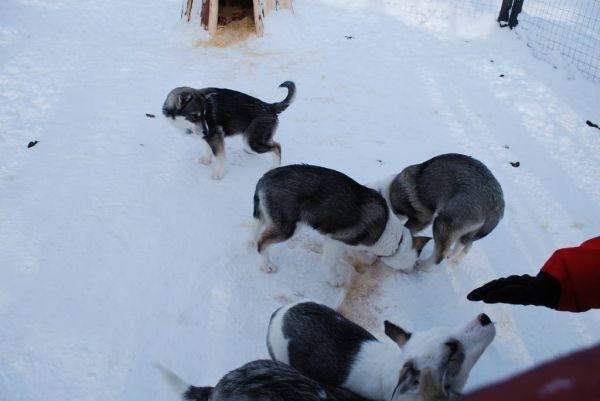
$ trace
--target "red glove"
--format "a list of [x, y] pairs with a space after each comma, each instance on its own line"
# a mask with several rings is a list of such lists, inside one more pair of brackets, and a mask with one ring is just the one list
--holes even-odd
[[492, 304], [501, 303], [544, 306], [555, 309], [559, 302], [561, 288], [558, 280], [553, 276], [544, 272], [540, 272], [537, 276], [523, 275], [519, 276], [517, 275], [501, 278], [491, 281], [480, 287], [473, 290], [467, 295], [467, 299], [471, 301], [481, 301]]
[[511, 276], [494, 280], [472, 291], [467, 297], [470, 301], [483, 301], [487, 303], [503, 303], [527, 305], [543, 305], [557, 310], [577, 312], [587, 311], [592, 308], [600, 308], [600, 237], [596, 237], [583, 243], [578, 247], [559, 249], [548, 259], [537, 276], [533, 277], [528, 275], [516, 276]]

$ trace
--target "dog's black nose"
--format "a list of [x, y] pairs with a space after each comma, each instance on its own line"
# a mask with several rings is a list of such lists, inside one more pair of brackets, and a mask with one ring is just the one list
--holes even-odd
[[482, 326], [487, 326], [485, 325], [491, 324], [491, 319], [484, 313], [478, 315], [478, 319]]

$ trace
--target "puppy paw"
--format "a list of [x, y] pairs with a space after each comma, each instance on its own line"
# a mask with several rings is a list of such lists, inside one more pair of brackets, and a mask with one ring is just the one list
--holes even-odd
[[212, 156], [203, 156], [198, 159], [198, 161], [199, 163], [205, 165], [210, 165], [212, 161]]
[[408, 253], [404, 252], [399, 252], [390, 256], [384, 256], [380, 258], [381, 262], [387, 266], [399, 271], [408, 272], [412, 271], [416, 266], [417, 261], [417, 257], [416, 252], [412, 253], [413, 252]]
[[350, 254], [350, 258], [360, 264], [371, 266], [372, 265], [376, 262], [378, 257], [374, 254], [366, 251], [358, 251]]
[[312, 252], [321, 255], [323, 252], [323, 244], [318, 242], [312, 241], [308, 242], [303, 245], [303, 248], [310, 252]]
[[422, 260], [420, 259], [416, 261], [415, 267], [416, 269], [428, 271], [432, 269], [435, 265], [435, 262], [429, 259]]
[[332, 286], [337, 288], [344, 287], [346, 283], [346, 279], [337, 275], [333, 276], [328, 276], [327, 279], [328, 284]]
[[352, 273], [353, 269], [348, 263], [341, 261], [335, 268], [335, 269], [327, 271], [327, 280], [330, 285], [334, 287], [342, 287], [346, 285], [350, 280]]
[[467, 252], [462, 251], [461, 252], [454, 255], [451, 255], [446, 258], [447, 261], [453, 265], [457, 265], [464, 257], [466, 253]]
[[211, 179], [216, 180], [220, 180], [225, 176], [225, 172], [221, 170], [214, 170], [211, 175]]
[[260, 267], [263, 272], [268, 273], [274, 273], [278, 270], [277, 269], [272, 263], [262, 263]]

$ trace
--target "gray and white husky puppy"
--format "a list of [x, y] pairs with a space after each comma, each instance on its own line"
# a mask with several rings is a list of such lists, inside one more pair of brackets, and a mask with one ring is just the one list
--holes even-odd
[[385, 333], [393, 342], [379, 340], [366, 330], [325, 305], [305, 300], [283, 306], [272, 315], [268, 330], [267, 343], [270, 356], [274, 359], [288, 364], [307, 376], [325, 384], [343, 387], [367, 398], [388, 401], [401, 401], [416, 400], [423, 401], [444, 400], [460, 394], [474, 365], [495, 336], [495, 329], [488, 316], [482, 313], [465, 325], [450, 329], [440, 328], [411, 333], [385, 320]]
[[306, 224], [324, 235], [322, 262], [326, 272], [327, 281], [334, 286], [343, 286], [351, 275], [352, 267], [341, 258], [346, 250], [368, 251], [372, 254], [383, 257], [384, 263], [399, 269], [411, 269], [417, 260], [418, 254], [429, 238], [413, 238], [408, 230], [389, 208], [381, 194], [375, 190], [362, 185], [340, 172], [322, 167], [307, 165], [289, 165], [274, 169], [266, 173], [257, 183], [254, 195], [254, 213], [257, 250], [261, 256], [260, 263], [263, 270], [269, 272], [277, 270], [269, 258], [268, 249], [273, 244], [285, 241], [293, 236], [299, 224]]
[[173, 372], [159, 365], [155, 365], [172, 388], [180, 395], [182, 400], [209, 401], [349, 401], [371, 401], [348, 390], [320, 383], [303, 375], [295, 369], [283, 363], [271, 360], [257, 360], [246, 364], [228, 373], [213, 387], [198, 387], [187, 384]]
[[[469, 251], [473, 242], [486, 236], [495, 228], [503, 216], [505, 206], [502, 189], [498, 181], [484, 164], [474, 158], [460, 154], [443, 154], [419, 164], [408, 166], [397, 175], [381, 181], [376, 185], [389, 203], [394, 213], [408, 218], [405, 224], [414, 235], [433, 223], [432, 227], [434, 243], [434, 252], [428, 259], [418, 261], [416, 266], [427, 267], [440, 263], [445, 258], [457, 260]], [[449, 250], [454, 243], [454, 249]]]
[[216, 159], [212, 175], [213, 180], [223, 178], [226, 168], [226, 162], [224, 150], [224, 138], [231, 135], [242, 134], [250, 150], [259, 153], [273, 152], [273, 167], [281, 165], [281, 145], [273, 140], [278, 124], [278, 115], [290, 105], [295, 95], [295, 84], [289, 80], [279, 85], [288, 89], [288, 94], [283, 101], [276, 103], [267, 103], [249, 95], [229, 89], [213, 88], [196, 89], [188, 87], [179, 87], [172, 90], [168, 95], [163, 106], [163, 115], [178, 128], [189, 134], [193, 133], [202, 135], [205, 146], [204, 154], [200, 159], [201, 164], [210, 164], [214, 155]]

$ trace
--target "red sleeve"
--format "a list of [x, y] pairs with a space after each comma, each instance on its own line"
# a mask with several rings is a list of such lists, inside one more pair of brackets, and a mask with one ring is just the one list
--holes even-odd
[[595, 401], [600, 400], [600, 387], [598, 383], [598, 372], [600, 368], [600, 344], [534, 368], [526, 372], [500, 383], [492, 385], [460, 398], [456, 401], [504, 401], [508, 400], [531, 401]]
[[559, 303], [556, 309], [564, 311], [581, 312], [594, 308], [600, 308], [600, 237], [596, 237], [585, 242], [578, 247], [559, 249], [549, 258], [540, 271], [550, 274], [560, 281], [561, 293]]

